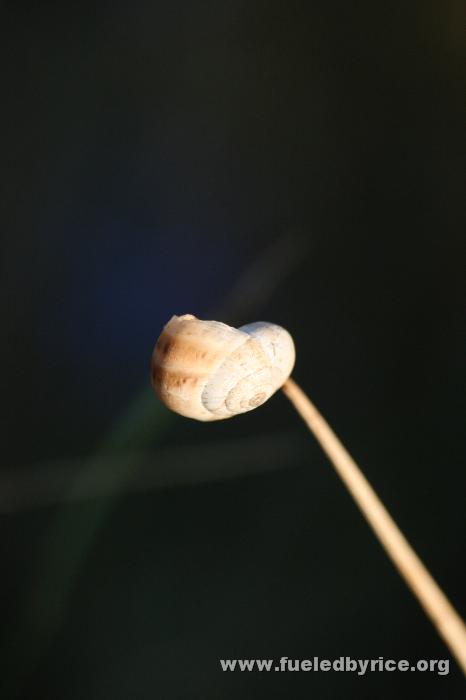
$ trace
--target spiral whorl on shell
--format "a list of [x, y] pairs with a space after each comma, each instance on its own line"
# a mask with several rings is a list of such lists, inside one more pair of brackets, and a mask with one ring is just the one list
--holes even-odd
[[209, 421], [223, 419], [254, 409], [263, 403], [284, 384], [293, 369], [295, 357], [294, 343], [289, 333], [278, 325], [262, 322], [249, 324], [238, 329], [216, 321], [202, 321], [187, 313], [182, 316], [173, 316], [164, 328], [155, 346], [152, 358], [152, 382], [154, 390], [164, 404], [179, 414], [202, 421]]

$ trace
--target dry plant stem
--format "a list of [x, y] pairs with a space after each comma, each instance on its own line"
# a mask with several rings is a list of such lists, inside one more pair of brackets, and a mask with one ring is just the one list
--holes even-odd
[[305, 394], [292, 379], [288, 379], [282, 389], [318, 441], [356, 502], [361, 511], [399, 572], [420, 603], [466, 675], [466, 628], [461, 618], [410, 545], [357, 465], [330, 427]]

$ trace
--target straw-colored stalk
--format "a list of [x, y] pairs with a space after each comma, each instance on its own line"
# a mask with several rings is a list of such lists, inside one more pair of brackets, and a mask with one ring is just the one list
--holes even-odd
[[388, 555], [443, 639], [466, 675], [466, 627], [459, 615], [411, 546], [356, 463], [335, 434], [329, 425], [299, 386], [290, 377], [282, 387], [284, 393], [300, 415], [321, 446]]

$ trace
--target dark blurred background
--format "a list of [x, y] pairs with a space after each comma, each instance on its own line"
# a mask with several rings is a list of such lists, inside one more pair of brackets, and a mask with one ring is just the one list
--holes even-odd
[[460, 697], [463, 679], [452, 660], [448, 677], [435, 674], [221, 673], [218, 658], [329, 657], [452, 658], [374, 538], [327, 461], [284, 397], [278, 395], [260, 410], [226, 421], [204, 425], [169, 414], [150, 393], [148, 369], [152, 346], [169, 316], [188, 312], [238, 325], [258, 319], [279, 322], [293, 333], [298, 353], [295, 375], [337, 431], [454, 604], [466, 615], [464, 530], [463, 353], [461, 244], [464, 232], [464, 6], [462, 2], [345, 2], [168, 1], [107, 3], [7, 2], [2, 6], [2, 169], [1, 258], [2, 470], [0, 475], [2, 698], [92, 699], [163, 698], [325, 698]]

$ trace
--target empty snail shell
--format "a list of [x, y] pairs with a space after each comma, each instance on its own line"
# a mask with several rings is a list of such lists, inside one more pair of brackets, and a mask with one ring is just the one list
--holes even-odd
[[293, 369], [295, 358], [294, 343], [289, 333], [283, 328], [275, 324], [263, 322], [252, 323], [236, 329], [218, 321], [203, 321], [190, 314], [173, 317], [164, 328], [155, 346], [152, 358], [152, 385], [157, 395], [165, 405], [179, 414], [202, 421], [209, 421], [223, 419], [254, 409], [263, 403], [284, 384]]

